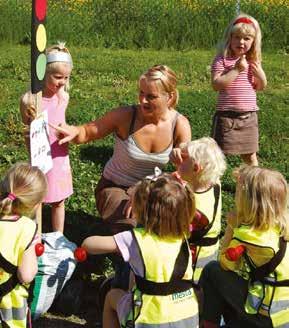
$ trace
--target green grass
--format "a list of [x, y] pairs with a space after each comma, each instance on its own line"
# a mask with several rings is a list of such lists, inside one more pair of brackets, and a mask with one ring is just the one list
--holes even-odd
[[[72, 124], [80, 124], [99, 117], [108, 110], [119, 105], [131, 104], [137, 102], [137, 80], [139, 75], [149, 67], [158, 63], [167, 64], [178, 73], [179, 81], [180, 100], [178, 110], [189, 118], [191, 123], [193, 138], [198, 138], [210, 134], [212, 116], [215, 110], [216, 94], [210, 87], [210, 76], [209, 67], [215, 52], [198, 50], [192, 51], [113, 50], [92, 48], [71, 47], [71, 52], [74, 59], [74, 67], [71, 80], [70, 102], [67, 113], [67, 121]], [[265, 91], [258, 94], [259, 105], [261, 110], [259, 118], [260, 126], [260, 159], [261, 165], [279, 170], [289, 179], [288, 165], [289, 151], [289, 135], [288, 131], [289, 121], [288, 109], [289, 101], [288, 95], [289, 83], [289, 56], [280, 52], [279, 54], [265, 53], [263, 66], [268, 78], [268, 87]], [[18, 105], [20, 95], [29, 88], [30, 78], [30, 48], [26, 46], [7, 46], [0, 46], [0, 122], [1, 126], [0, 135], [1, 148], [0, 153], [0, 176], [9, 166], [17, 161], [28, 159], [24, 145]], [[95, 209], [94, 190], [101, 173], [106, 162], [112, 154], [112, 136], [103, 140], [85, 145], [70, 145], [70, 156], [73, 170], [74, 194], [67, 202], [67, 227], [84, 232], [97, 214]], [[223, 186], [224, 212], [233, 207], [233, 194], [235, 187], [230, 173], [234, 167], [240, 164], [239, 157], [229, 157], [228, 162], [228, 169], [223, 179]]]

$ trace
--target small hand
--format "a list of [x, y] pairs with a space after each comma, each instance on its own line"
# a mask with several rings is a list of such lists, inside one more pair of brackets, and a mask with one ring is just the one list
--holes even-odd
[[251, 62], [250, 64], [252, 72], [255, 77], [262, 78], [263, 74], [263, 70], [261, 64], [258, 62]]
[[242, 55], [237, 61], [235, 64], [235, 69], [236, 67], [239, 71], [240, 72], [244, 71], [248, 66], [248, 63], [246, 59], [246, 55]]
[[59, 141], [59, 145], [72, 141], [79, 133], [78, 128], [74, 126], [67, 125], [66, 123], [62, 123], [57, 126], [52, 124], [49, 124], [49, 126], [56, 130], [56, 134]]

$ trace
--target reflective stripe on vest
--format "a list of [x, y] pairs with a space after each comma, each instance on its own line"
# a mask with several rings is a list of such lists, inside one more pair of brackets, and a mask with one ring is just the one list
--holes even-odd
[[[185, 291], [164, 296], [150, 295], [145, 294], [136, 289], [134, 295], [139, 305], [135, 310], [135, 327], [173, 327], [190, 327], [192, 323], [194, 327], [198, 327], [198, 303], [193, 288], [191, 288]], [[135, 239], [138, 245], [143, 262], [145, 275], [144, 279], [157, 283], [164, 283], [169, 282], [175, 267], [176, 260], [178, 257], [182, 244], [182, 240], [178, 239], [166, 238], [161, 239], [155, 235], [147, 234], [143, 229], [137, 228], [134, 232]], [[192, 281], [192, 266], [191, 257], [189, 256], [187, 267], [182, 279]]]
[[[22, 308], [15, 308], [13, 307], [8, 309], [2, 308], [0, 308], [1, 319], [8, 323], [10, 321], [15, 320], [19, 321], [20, 320], [26, 320], [27, 312], [27, 303], [25, 302]], [[14, 327], [13, 325], [12, 327]]]

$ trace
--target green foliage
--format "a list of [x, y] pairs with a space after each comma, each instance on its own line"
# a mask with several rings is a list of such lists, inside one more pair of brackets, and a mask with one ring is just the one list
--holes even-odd
[[[130, 49], [134, 48], [169, 49], [179, 50], [214, 47], [220, 39], [226, 26], [236, 13], [237, 0], [111, 0], [54, 0], [48, 2], [47, 20], [46, 24], [48, 39], [54, 42], [65, 39], [69, 44], [101, 47]], [[288, 51], [289, 11], [289, 5], [287, 0], [241, 0], [240, 5], [240, 10], [253, 16], [260, 22], [263, 34], [264, 47], [272, 49], [276, 48]], [[22, 0], [0, 0], [0, 40], [25, 44], [30, 42], [31, 8], [32, 1]]]

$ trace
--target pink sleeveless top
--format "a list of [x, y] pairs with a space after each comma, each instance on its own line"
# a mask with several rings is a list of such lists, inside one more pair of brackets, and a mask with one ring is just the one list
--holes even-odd
[[[59, 145], [56, 135], [56, 131], [53, 128], [49, 127], [49, 137], [51, 149], [51, 153], [53, 162], [53, 167], [46, 175], [48, 183], [48, 192], [44, 202], [49, 203], [58, 202], [67, 198], [73, 193], [72, 181], [72, 177], [70, 163], [68, 153], [68, 144]], [[48, 114], [48, 122], [52, 124], [57, 125], [65, 122], [65, 113], [68, 103], [68, 99], [60, 99], [56, 94], [51, 98], [42, 97], [42, 104], [43, 110], [46, 110]]]

